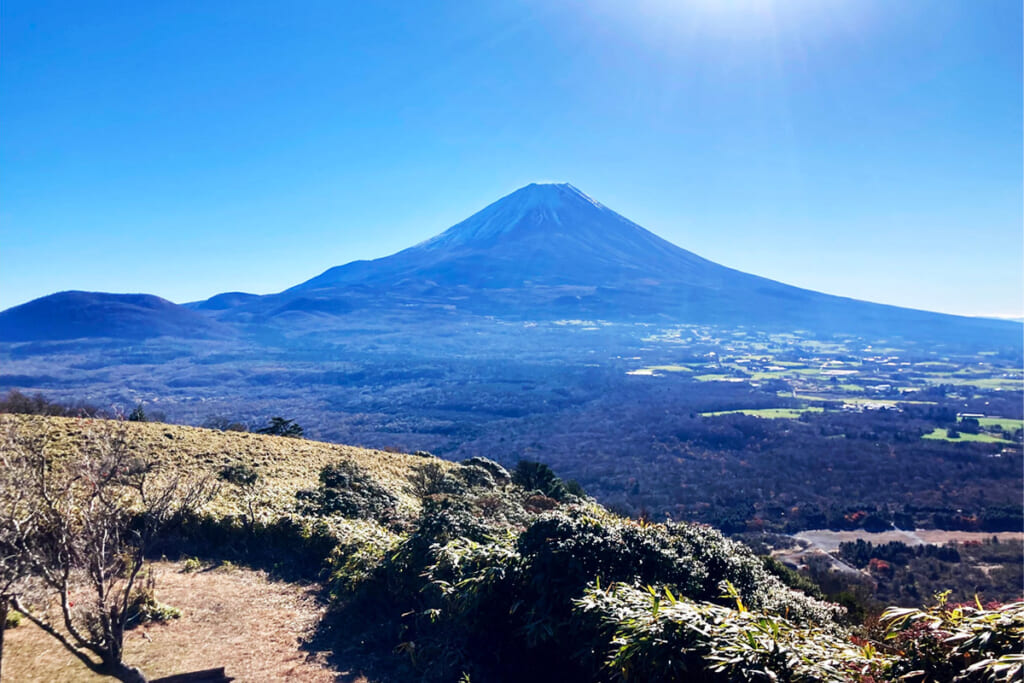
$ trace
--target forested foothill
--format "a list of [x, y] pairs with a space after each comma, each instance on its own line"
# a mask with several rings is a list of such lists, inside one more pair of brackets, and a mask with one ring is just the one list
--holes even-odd
[[873, 583], [875, 599], [881, 603], [911, 606], [920, 604], [929, 596], [949, 590], [951, 599], [957, 602], [969, 602], [979, 595], [993, 601], [1008, 601], [1020, 597], [1024, 578], [1021, 565], [1024, 560], [1024, 551], [1020, 539], [1000, 540], [998, 536], [937, 545], [930, 544], [912, 545], [896, 541], [877, 544], [862, 540], [842, 543], [839, 548], [839, 557], [867, 574]]
[[[520, 322], [453, 319], [445, 323], [431, 313], [429, 325], [386, 317], [350, 328], [336, 320], [322, 336], [310, 331], [245, 345], [225, 340], [80, 341], [0, 345], [1, 386], [21, 389], [0, 402], [0, 410], [53, 415], [124, 414], [226, 430], [285, 430], [297, 435], [400, 452], [428, 451], [451, 461], [484, 456], [512, 469], [521, 460], [544, 462], [565, 480], [575, 480], [601, 503], [628, 517], [708, 523], [730, 534], [789, 533], [817, 529], [853, 530], [866, 534], [892, 528], [933, 528], [983, 533], [1022, 531], [1022, 364], [1020, 349], [757, 331], [753, 329], [576, 320]], [[977, 583], [962, 576], [947, 587], [966, 590]]]

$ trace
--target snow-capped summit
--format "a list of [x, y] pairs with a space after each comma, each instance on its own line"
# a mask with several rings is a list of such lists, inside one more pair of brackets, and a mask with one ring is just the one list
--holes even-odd
[[[507, 319], [595, 319], [717, 324], [782, 330], [807, 329], [818, 332], [949, 341], [1001, 338], [1019, 341], [1020, 326], [999, 321], [963, 318], [864, 302], [802, 289], [722, 266], [668, 242], [565, 183], [528, 185], [502, 198], [435, 237], [387, 257], [338, 266], [281, 293], [263, 296], [232, 292], [180, 307], [152, 297], [138, 301], [118, 295], [71, 293], [47, 297], [0, 314], [0, 338], [22, 340], [101, 336], [129, 337], [219, 335], [226, 329], [260, 335], [317, 332], [339, 321], [416, 320], [419, 324], [434, 325], [440, 316], [484, 316]], [[67, 321], [57, 329], [47, 320]]]
[[[798, 288], [719, 265], [658, 237], [567, 183], [529, 184], [493, 203], [435, 237], [387, 257], [338, 266], [277, 295], [239, 301], [236, 306], [196, 304], [196, 309], [217, 308], [220, 321], [264, 321], [278, 319], [292, 327], [303, 320], [324, 321], [323, 316], [357, 316], [365, 310], [431, 317], [440, 311], [500, 317], [665, 320], [879, 335], [906, 334], [922, 338], [950, 338], [954, 317], [858, 301]], [[997, 326], [961, 318], [954, 329], [964, 332]]]
[[388, 257], [369, 262], [357, 262], [334, 268], [292, 290], [305, 290], [342, 285], [359, 281], [365, 284], [417, 280], [459, 286], [502, 288], [537, 285], [611, 286], [640, 278], [719, 277], [708, 272], [698, 276], [693, 270], [727, 271], [668, 242], [614, 212], [570, 184], [530, 184], [504, 197], [433, 238]]
[[478, 244], [506, 236], [516, 236], [516, 233], [559, 226], [583, 226], [588, 221], [599, 220], [600, 212], [614, 213], [570, 184], [566, 183], [532, 183], [506, 196], [448, 230], [418, 245], [430, 248], [443, 248], [461, 244]]

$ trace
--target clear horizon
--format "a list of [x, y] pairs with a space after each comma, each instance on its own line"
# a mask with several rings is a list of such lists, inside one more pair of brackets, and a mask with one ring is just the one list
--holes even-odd
[[235, 290], [263, 293], [280, 291], [349, 261], [382, 257], [431, 237], [529, 182], [566, 181], [646, 229], [689, 251], [726, 266], [809, 289], [898, 306], [985, 317], [1024, 318], [1021, 9], [1019, 4], [743, 0], [726, 5], [704, 1], [577, 4], [523, 0], [470, 8], [454, 3], [348, 7], [326, 2], [304, 3], [301, 15], [271, 3], [194, 8], [184, 13], [158, 6], [14, 1], [1, 5], [0, 114], [0, 310], [61, 290], [147, 292], [181, 303]]

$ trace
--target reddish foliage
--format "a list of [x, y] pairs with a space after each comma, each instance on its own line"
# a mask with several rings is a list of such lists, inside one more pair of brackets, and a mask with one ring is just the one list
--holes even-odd
[[869, 570], [874, 573], [891, 573], [892, 569], [890, 563], [884, 560], [877, 558], [871, 558], [868, 564]]

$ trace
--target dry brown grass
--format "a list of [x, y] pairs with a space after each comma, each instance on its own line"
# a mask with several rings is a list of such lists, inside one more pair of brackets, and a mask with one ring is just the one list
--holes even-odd
[[[311, 653], [300, 646], [313, 632], [326, 607], [317, 599], [318, 586], [271, 581], [264, 572], [240, 568], [181, 573], [181, 563], [153, 563], [157, 581], [156, 595], [160, 601], [181, 609], [182, 618], [162, 624], [149, 624], [129, 631], [125, 644], [125, 661], [140, 668], [151, 678], [222, 666], [238, 681], [278, 681], [325, 682], [337, 680], [339, 674], [326, 666], [326, 653]], [[5, 681], [74, 682], [115, 680], [92, 673], [57, 642], [25, 620], [20, 627], [7, 632], [4, 672]]]
[[[126, 635], [125, 662], [139, 667], [151, 678], [221, 666], [238, 681], [366, 681], [359, 673], [330, 671], [322, 653], [312, 658], [299, 645], [317, 626], [324, 610], [314, 597], [315, 587], [269, 581], [263, 572], [243, 569], [180, 573], [180, 564], [158, 563], [157, 599], [182, 610], [183, 618], [168, 623], [137, 628]], [[22, 437], [46, 433], [48, 454], [56, 458], [73, 452], [91, 430], [126, 429], [132, 449], [155, 457], [165, 473], [184, 473], [199, 476], [216, 475], [226, 464], [243, 463], [253, 466], [261, 476], [262, 514], [269, 517], [294, 512], [297, 490], [317, 487], [319, 471], [326, 465], [344, 460], [352, 461], [398, 498], [398, 513], [410, 519], [418, 514], [421, 504], [410, 483], [415, 467], [425, 462], [421, 457], [304, 440], [152, 423], [113, 423], [97, 420], [0, 414], [0, 430], [12, 428]], [[114, 680], [95, 675], [54, 640], [26, 621], [19, 628], [8, 631], [3, 681], [29, 681], [66, 682]], [[215, 516], [243, 513], [235, 487], [225, 484], [207, 509]], [[433, 460], [445, 469], [456, 466], [443, 460]]]
[[[413, 467], [424, 462], [422, 457], [313, 441], [248, 433], [228, 432], [158, 423], [122, 422], [115, 427], [128, 430], [132, 447], [156, 457], [159, 462], [175, 470], [184, 470], [198, 475], [215, 474], [226, 464], [247, 463], [259, 472], [266, 486], [265, 494], [274, 512], [284, 512], [294, 503], [296, 490], [316, 487], [319, 472], [325, 465], [342, 460], [353, 461], [399, 498], [399, 513], [412, 517], [418, 513], [421, 501], [410, 492], [409, 478]], [[110, 422], [97, 420], [0, 414], [0, 430], [12, 425], [24, 435], [45, 432], [49, 441], [49, 452], [55, 455], [73, 450], [88, 430], [108, 427]], [[223, 487], [222, 492], [210, 507], [214, 513], [233, 514], [242, 512], [230, 487]], [[433, 461], [448, 469], [452, 464], [439, 459]]]

